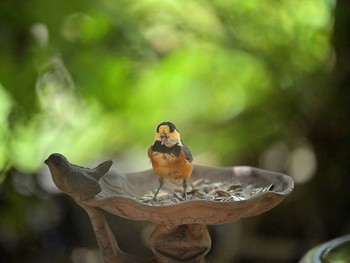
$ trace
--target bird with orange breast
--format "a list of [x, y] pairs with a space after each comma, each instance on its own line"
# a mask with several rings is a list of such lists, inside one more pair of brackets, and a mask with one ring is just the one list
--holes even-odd
[[186, 201], [187, 199], [187, 182], [192, 172], [192, 164], [193, 158], [191, 152], [181, 141], [180, 134], [174, 124], [170, 122], [161, 122], [156, 129], [155, 141], [148, 150], [148, 155], [151, 161], [155, 173], [159, 178], [159, 182], [160, 186], [157, 190], [153, 199], [155, 200], [161, 188], [164, 183], [164, 179], [183, 180], [183, 185], [184, 191], [183, 196]]

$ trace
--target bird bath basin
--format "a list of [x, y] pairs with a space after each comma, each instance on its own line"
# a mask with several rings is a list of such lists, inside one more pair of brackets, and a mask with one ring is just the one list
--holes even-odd
[[[205, 262], [204, 258], [210, 249], [211, 241], [206, 225], [231, 223], [243, 218], [255, 216], [265, 212], [279, 204], [287, 196], [292, 192], [294, 185], [292, 178], [282, 174], [245, 166], [227, 167], [210, 167], [194, 165], [192, 174], [188, 184], [193, 187], [187, 191], [194, 193], [199, 187], [201, 195], [189, 194], [189, 200], [183, 201], [177, 195], [171, 196], [177, 191], [178, 185], [167, 181], [162, 188], [166, 194], [166, 201], [151, 201], [150, 192], [158, 187], [158, 177], [150, 170], [140, 172], [124, 174], [111, 170], [104, 175], [98, 182], [102, 190], [93, 197], [87, 200], [81, 200], [73, 196], [74, 200], [86, 210], [90, 217], [104, 260], [109, 263], [123, 262]], [[134, 220], [148, 220], [158, 225], [150, 236], [150, 245], [155, 258], [147, 260], [139, 259], [120, 250], [114, 237], [100, 209], [104, 210], [114, 215]], [[49, 166], [53, 179], [62, 176], [69, 176], [70, 171], [60, 169], [59, 163], [54, 164], [46, 162]], [[81, 167], [70, 164], [76, 175]], [[225, 190], [217, 189], [225, 185]], [[98, 183], [92, 180], [92, 184]]]

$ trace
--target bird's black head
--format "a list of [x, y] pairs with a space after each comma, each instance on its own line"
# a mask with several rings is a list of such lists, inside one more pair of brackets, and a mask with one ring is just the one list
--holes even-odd
[[160, 127], [165, 125], [169, 127], [169, 130], [171, 133], [175, 131], [176, 130], [177, 130], [176, 126], [172, 123], [170, 122], [163, 122], [159, 124], [156, 129], [156, 132], [159, 133], [159, 129]]
[[180, 135], [176, 127], [173, 123], [169, 122], [162, 122], [157, 126], [156, 131], [155, 141], [160, 141], [162, 145], [166, 144], [168, 148], [169, 147], [171, 147], [168, 145], [173, 145], [176, 143], [180, 143], [181, 141]]

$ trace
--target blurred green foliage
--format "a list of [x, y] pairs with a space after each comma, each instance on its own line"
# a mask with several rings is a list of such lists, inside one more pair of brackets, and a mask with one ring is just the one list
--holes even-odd
[[164, 120], [170, 120], [177, 124], [194, 153], [207, 153], [220, 163], [230, 163], [240, 154], [250, 150], [259, 151], [278, 136], [287, 140], [290, 135], [285, 121], [296, 116], [304, 117], [319, 104], [315, 94], [320, 92], [318, 85], [309, 85], [308, 81], [315, 72], [327, 70], [330, 56], [329, 38], [332, 26], [332, 1], [306, 0], [297, 2], [289, 0], [260, 2], [256, 0], [242, 1], [215, 0], [211, 1], [157, 1], [153, 0], [131, 1], [54, 1], [32, 0], [23, 2], [11, 1], [2, 1], [0, 31], [1, 82], [0, 93], [1, 109], [0, 114], [2, 143], [0, 147], [0, 166], [6, 168], [8, 163], [25, 172], [34, 172], [42, 165], [42, 161], [52, 152], [62, 152], [76, 162], [87, 162], [105, 155], [117, 154], [127, 147], [138, 147], [146, 149], [152, 141], [155, 125]]
[[[334, 66], [340, 61], [347, 67], [347, 56], [336, 56], [332, 44], [335, 0], [329, 0], [244, 0], [190, 0], [186, 1], [166, 0], [77, 0], [73, 1], [45, 0], [8, 1], [0, 0], [0, 198], [3, 202], [0, 211], [0, 261], [12, 260], [18, 251], [30, 251], [34, 240], [41, 243], [38, 254], [45, 252], [48, 260], [39, 262], [67, 262], [67, 258], [61, 260], [52, 258], [59, 254], [69, 254], [56, 249], [66, 247], [66, 240], [59, 245], [60, 237], [50, 233], [65, 216], [72, 217], [62, 232], [67, 236], [73, 229], [86, 235], [86, 228], [71, 227], [77, 214], [67, 216], [67, 204], [60, 205], [46, 199], [48, 190], [44, 188], [39, 175], [45, 159], [53, 152], [60, 152], [74, 163], [89, 166], [101, 159], [114, 158], [130, 165], [150, 168], [146, 152], [153, 139], [156, 125], [163, 121], [173, 121], [195, 157], [193, 162], [210, 165], [252, 165], [289, 174], [298, 183], [306, 183], [317, 172], [317, 181], [307, 191], [295, 189], [294, 202], [289, 203], [290, 213], [272, 212], [261, 228], [282, 236], [289, 242], [288, 235], [299, 238], [301, 245], [319, 240], [327, 233], [340, 233], [334, 229], [343, 223], [341, 213], [348, 210], [333, 205], [342, 192], [341, 200], [347, 200], [347, 191], [338, 191], [341, 186], [345, 187], [344, 178], [348, 157], [341, 151], [346, 132], [347, 113], [334, 97], [340, 98], [344, 105], [348, 105], [346, 93], [329, 80], [336, 70]], [[47, 235], [58, 244], [50, 248], [51, 243], [42, 241]], [[343, 46], [348, 47], [348, 31], [344, 30]], [[330, 148], [339, 162], [331, 165]], [[339, 181], [329, 184], [329, 174]], [[17, 240], [24, 235], [26, 247]], [[327, 138], [330, 133], [334, 141]]]

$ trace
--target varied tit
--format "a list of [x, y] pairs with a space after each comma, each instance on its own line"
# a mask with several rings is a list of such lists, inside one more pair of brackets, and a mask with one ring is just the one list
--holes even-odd
[[159, 178], [160, 185], [155, 194], [154, 199], [155, 200], [164, 182], [164, 178], [178, 180], [182, 179], [184, 191], [183, 196], [186, 201], [187, 199], [187, 182], [192, 172], [192, 164], [193, 158], [191, 152], [181, 141], [180, 134], [173, 123], [169, 122], [161, 122], [156, 129], [155, 141], [148, 150], [148, 155], [151, 161], [155, 173]]

